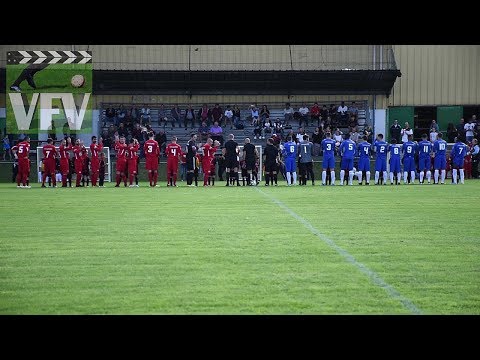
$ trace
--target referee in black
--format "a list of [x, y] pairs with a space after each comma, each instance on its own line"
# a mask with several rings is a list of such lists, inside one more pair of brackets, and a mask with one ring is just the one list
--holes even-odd
[[237, 186], [240, 186], [239, 180], [238, 169], [239, 164], [238, 155], [239, 150], [238, 149], [238, 143], [234, 139], [234, 134], [229, 134], [228, 138], [229, 140], [225, 142], [222, 152], [225, 158], [226, 174], [226, 186], [230, 186], [230, 181], [235, 181], [236, 179]]
[[187, 177], [187, 186], [196, 186], [192, 184], [196, 167], [196, 155], [197, 151], [196, 144], [197, 135], [195, 134], [191, 134], [190, 140], [188, 141], [186, 149], [186, 155]]
[[267, 144], [264, 152], [265, 162], [264, 160], [265, 168], [265, 177], [266, 181], [265, 186], [269, 186], [269, 180], [273, 186], [274, 182], [277, 187], [277, 172], [279, 157], [279, 152], [277, 148], [273, 144], [273, 138], [267, 139]]

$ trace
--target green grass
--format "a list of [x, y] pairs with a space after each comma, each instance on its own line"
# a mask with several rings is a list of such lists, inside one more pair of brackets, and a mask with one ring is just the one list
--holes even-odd
[[0, 314], [356, 314], [409, 314], [409, 310], [263, 193], [277, 199], [366, 266], [426, 314], [480, 314], [480, 228], [474, 210], [480, 199], [480, 181], [469, 180], [465, 185], [422, 186], [286, 187], [282, 181], [280, 187], [226, 188], [220, 183], [214, 188], [186, 188], [182, 182], [179, 188], [147, 188], [143, 182], [141, 188], [104, 188], [42, 189], [35, 183], [32, 189], [17, 189], [13, 184], [0, 184], [0, 212], [2, 223], [0, 230]]

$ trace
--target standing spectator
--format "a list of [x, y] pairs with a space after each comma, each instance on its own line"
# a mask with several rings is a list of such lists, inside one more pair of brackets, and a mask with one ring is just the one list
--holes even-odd
[[472, 141], [473, 150], [471, 151], [472, 159], [472, 178], [477, 179], [479, 175], [479, 171], [480, 151], [480, 146], [478, 145], [478, 141], [475, 137]]
[[343, 140], [343, 132], [341, 132], [339, 128], [336, 128], [335, 132], [333, 137], [337, 147], [339, 147], [341, 144]]
[[236, 105], [234, 105], [233, 110], [233, 123], [235, 128], [238, 129], [243, 129], [244, 127], [243, 123], [241, 120], [241, 112], [240, 108]]
[[314, 132], [312, 135], [313, 151], [313, 155], [315, 156], [319, 156], [321, 148], [321, 142], [323, 139], [323, 132], [321, 127], [316, 127]]
[[161, 123], [163, 120], [164, 124], [163, 126], [165, 129], [168, 118], [166, 110], [164, 104], [160, 104], [160, 106], [158, 110], [158, 125], [161, 126]]
[[3, 159], [5, 162], [6, 158], [7, 153], [10, 161], [11, 160], [10, 149], [10, 141], [8, 137], [8, 135], [4, 135], [6, 136], [3, 139]]
[[116, 113], [114, 109], [110, 107], [108, 108], [107, 108], [105, 112], [105, 117], [106, 115], [107, 120], [113, 123], [117, 126], [118, 126], [117, 122], [116, 121]]
[[401, 132], [402, 128], [401, 127], [398, 123], [398, 119], [394, 119], [394, 123], [390, 128], [390, 137], [391, 139], [395, 139], [397, 144], [401, 143], [400, 142], [401, 136]]
[[212, 110], [212, 116], [214, 124], [216, 121], [219, 125], [220, 124], [222, 123], [222, 119], [223, 113], [222, 109], [218, 103], [217, 103]]
[[455, 127], [453, 123], [449, 123], [447, 126], [447, 139], [448, 143], [454, 143], [455, 141], [455, 139], [458, 135], [458, 131], [456, 127]]
[[315, 102], [313, 106], [312, 106], [310, 110], [311, 118], [311, 126], [313, 126], [315, 121], [317, 121], [317, 125], [319, 128], [320, 124], [320, 116], [321, 112], [320, 107], [319, 107], [317, 102]]
[[404, 143], [408, 141], [408, 136], [411, 135], [413, 136], [413, 131], [410, 127], [409, 123], [407, 122], [405, 122], [405, 126], [401, 131], [402, 139], [401, 139], [403, 144]]
[[124, 125], [124, 123], [120, 123], [120, 125], [117, 131], [118, 131], [118, 134], [121, 138], [122, 136], [126, 138], [128, 134], [128, 132]]
[[[305, 103], [303, 103], [301, 107], [299, 109], [300, 116], [299, 119], [299, 127], [302, 127], [302, 123], [304, 123], [306, 127], [307, 125], [308, 127], [308, 118], [309, 110]], [[303, 136], [302, 139], [301, 141], [303, 141]]]
[[337, 112], [340, 116], [341, 125], [346, 125], [346, 124], [348, 120], [348, 108], [345, 104], [344, 101], [342, 101], [340, 106], [338, 107]]
[[298, 144], [302, 142], [303, 142], [303, 136], [306, 135], [305, 129], [301, 127], [298, 129], [298, 133], [293, 137], [293, 141]]
[[205, 122], [207, 126], [210, 126], [211, 122], [211, 118], [212, 114], [210, 109], [209, 109], [207, 104], [203, 104], [202, 108], [198, 111], [198, 116], [199, 120], [201, 123]]
[[190, 104], [188, 108], [185, 112], [184, 118], [184, 122], [185, 130], [187, 130], [189, 120], [191, 123], [191, 129], [194, 129], [195, 119], [195, 113], [191, 105]]
[[438, 134], [439, 130], [440, 132], [439, 127], [439, 126], [437, 122], [435, 122], [437, 121], [433, 119], [430, 126], [430, 129], [434, 128]]
[[294, 111], [290, 104], [291, 103], [286, 103], [284, 110], [285, 125], [288, 126], [293, 119], [293, 115]]
[[330, 104], [330, 107], [328, 111], [329, 112], [328, 116], [330, 117], [332, 127], [335, 126], [336, 126], [337, 116], [337, 109], [334, 104]]
[[151, 123], [150, 109], [145, 103], [144, 106], [141, 110], [141, 122], [143, 126], [150, 125]]
[[[466, 141], [465, 130], [465, 123], [464, 118], [461, 118], [459, 124], [456, 125], [457, 132], [457, 136], [461, 142]], [[453, 142], [455, 142], [454, 140]]]
[[175, 104], [173, 108], [171, 109], [172, 125], [172, 129], [175, 127], [175, 123], [177, 123], [179, 128], [180, 126], [180, 124], [181, 110], [178, 105], [179, 104]]
[[55, 141], [57, 140], [56, 133], [56, 128], [54, 122], [54, 120], [51, 120], [51, 125], [48, 133], [48, 137]]
[[353, 127], [352, 130], [351, 134], [350, 135], [350, 140], [355, 141], [353, 142], [358, 143], [359, 139], [360, 139], [360, 135], [357, 130], [357, 127]]
[[225, 126], [224, 124], [225, 128], [229, 122], [230, 124], [230, 129], [233, 129], [233, 118], [234, 114], [232, 110], [231, 109], [230, 105], [227, 105], [227, 109], [225, 111], [224, 115], [225, 121]]
[[472, 121], [472, 119], [469, 119], [467, 124], [464, 125], [465, 134], [465, 138], [467, 143], [471, 143], [473, 139], [474, 135], [475, 124]]
[[434, 143], [437, 140], [438, 132], [433, 126], [430, 130], [430, 142]]

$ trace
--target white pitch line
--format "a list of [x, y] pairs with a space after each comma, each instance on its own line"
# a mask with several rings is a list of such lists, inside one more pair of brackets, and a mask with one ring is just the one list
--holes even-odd
[[393, 299], [398, 301], [406, 308], [414, 314], [422, 314], [422, 312], [413, 302], [402, 295], [392, 286], [387, 283], [376, 273], [365, 265], [356, 260], [350, 253], [340, 247], [332, 240], [323, 234], [304, 218], [297, 214], [278, 199], [264, 192], [257, 187], [254, 188], [265, 196], [269, 198], [280, 207], [300, 222], [315, 235], [344, 258], [348, 262], [353, 265], [364, 274], [377, 286], [385, 290]]

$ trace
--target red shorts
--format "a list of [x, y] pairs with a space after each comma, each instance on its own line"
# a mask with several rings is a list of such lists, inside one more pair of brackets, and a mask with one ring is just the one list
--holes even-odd
[[30, 161], [27, 157], [27, 159], [21, 159], [21, 157], [18, 161], [19, 172], [23, 174], [29, 174], [30, 170]]
[[204, 174], [208, 174], [212, 171], [211, 170], [212, 165], [210, 159], [202, 161], [202, 165], [203, 171]]
[[167, 160], [167, 174], [177, 174], [178, 172], [178, 160], [176, 159], [172, 160]]
[[55, 159], [45, 159], [44, 162], [44, 173], [49, 174], [55, 173], [56, 171], [56, 166]]
[[155, 171], [153, 170], [158, 170], [158, 158], [156, 157], [154, 158], [146, 158], [146, 170], [150, 170]]
[[94, 158], [92, 157], [90, 165], [91, 167], [91, 171], [94, 172], [99, 172], [100, 162], [98, 158]]
[[65, 158], [61, 158], [60, 161], [60, 165], [61, 173], [64, 174], [68, 174], [69, 172], [69, 160]]
[[137, 159], [129, 159], [128, 162], [128, 171], [130, 174], [135, 173], [136, 175], [137, 171]]
[[75, 160], [74, 165], [76, 174], [77, 173], [82, 173], [83, 169], [83, 165], [84, 165], [82, 160]]
[[126, 172], [127, 162], [127, 160], [122, 158], [118, 158], [116, 164], [116, 171], [121, 172]]

